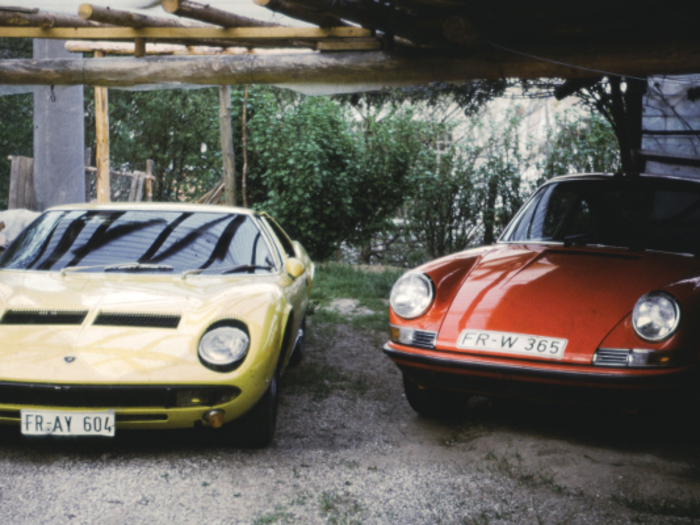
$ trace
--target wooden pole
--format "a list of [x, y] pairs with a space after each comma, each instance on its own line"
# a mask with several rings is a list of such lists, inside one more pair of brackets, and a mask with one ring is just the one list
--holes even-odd
[[88, 170], [91, 166], [92, 162], [92, 148], [88, 146], [85, 150], [84, 160], [85, 168], [85, 202], [88, 203], [91, 201], [91, 178]]
[[243, 207], [248, 208], [247, 199], [247, 126], [247, 116], [246, 118], [247, 110], [248, 86], [246, 83], [244, 94], [244, 99], [242, 109], [241, 121], [242, 129], [242, 143], [243, 163], [241, 179], [242, 179], [242, 193]]
[[154, 177], [153, 174], [154, 160], [148, 159], [146, 163], [146, 175], [145, 186], [146, 200], [151, 203], [153, 199], [153, 193], [152, 182]]
[[95, 22], [82, 19], [78, 17], [53, 13], [42, 12], [30, 13], [23, 13], [12, 11], [0, 11], [0, 26], [5, 27], [28, 27], [53, 28], [66, 27], [70, 28], [83, 27], [106, 27], [105, 25]]
[[[108, 106], [108, 88], [96, 86], [94, 89], [95, 93], [95, 112], [96, 134], [96, 162], [97, 172], [96, 183], [97, 203], [107, 203], [111, 201], [110, 192], [109, 147], [109, 129]], [[95, 51], [95, 58], [104, 58], [104, 53], [99, 51]]]
[[228, 28], [239, 27], [281, 27], [280, 24], [265, 22], [237, 15], [205, 5], [187, 0], [162, 0], [162, 8], [168, 13], [183, 17], [189, 18]]
[[225, 197], [227, 206], [236, 206], [236, 199], [235, 163], [231, 116], [231, 89], [229, 85], [223, 85], [219, 87], [219, 121], [225, 185]]
[[180, 21], [162, 17], [152, 17], [131, 12], [94, 5], [85, 3], [79, 6], [78, 11], [79, 17], [84, 20], [89, 20], [102, 23], [135, 28], [154, 27], [191, 27], [193, 24], [185, 24]]

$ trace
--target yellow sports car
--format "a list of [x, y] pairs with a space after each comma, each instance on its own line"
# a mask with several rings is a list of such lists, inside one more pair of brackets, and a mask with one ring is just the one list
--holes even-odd
[[240, 208], [174, 204], [113, 204], [109, 205], [71, 205], [51, 208], [36, 219], [7, 249], [0, 260], [0, 423], [18, 425], [24, 435], [115, 435], [115, 429], [146, 429], [209, 426], [231, 434], [231, 442], [246, 446], [266, 446], [273, 439], [277, 407], [277, 382], [285, 367], [300, 361], [304, 340], [305, 316], [315, 268], [302, 246], [291, 240], [269, 216]]

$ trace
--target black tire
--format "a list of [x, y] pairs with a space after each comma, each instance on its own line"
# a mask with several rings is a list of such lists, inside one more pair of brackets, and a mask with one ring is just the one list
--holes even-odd
[[227, 425], [234, 445], [246, 448], [261, 448], [269, 446], [273, 441], [276, 425], [278, 403], [277, 374], [274, 374], [268, 388], [265, 393], [249, 412], [237, 420]]
[[452, 391], [431, 387], [422, 387], [403, 373], [403, 381], [405, 394], [408, 401], [413, 410], [423, 417], [441, 419], [453, 417], [464, 413], [468, 402], [471, 397], [468, 393]]
[[294, 347], [291, 355], [287, 365], [288, 369], [293, 369], [299, 365], [303, 359], [305, 351], [306, 323], [305, 317], [300, 326], [301, 334], [298, 338]]

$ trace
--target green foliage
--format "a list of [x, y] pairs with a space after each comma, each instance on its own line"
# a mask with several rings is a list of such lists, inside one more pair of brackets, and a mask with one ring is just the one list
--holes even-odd
[[[154, 174], [156, 178], [153, 198], [157, 201], [193, 200], [210, 189], [222, 177], [222, 167], [218, 117], [218, 92], [216, 88], [196, 90], [165, 90], [138, 92], [109, 90], [110, 162], [112, 169], [128, 171], [144, 170], [147, 158], [154, 160]], [[86, 90], [88, 119], [86, 125], [86, 139], [95, 152], [94, 99], [93, 90]]]
[[[8, 198], [11, 163], [7, 156], [14, 155], [33, 157], [33, 101], [32, 94], [21, 94], [19, 95], [9, 95], [0, 97], [0, 209], [6, 209]], [[31, 39], [0, 38], [0, 59], [21, 58], [32, 58], [32, 52]]]
[[361, 300], [380, 299], [388, 299], [393, 285], [399, 277], [403, 274], [403, 270], [390, 268], [382, 268], [378, 271], [370, 271], [344, 264], [326, 263], [316, 266], [315, 276], [313, 286], [313, 299], [323, 305], [329, 304], [333, 299], [344, 298], [352, 298]]
[[423, 151], [421, 156], [420, 173], [417, 174], [418, 182], [414, 196], [404, 210], [403, 219], [409, 233], [422, 244], [431, 257], [437, 257], [463, 249], [472, 243], [479, 232], [481, 203], [480, 194], [477, 188], [477, 169], [475, 164], [479, 153], [479, 148], [467, 148], [459, 149], [453, 146], [446, 154], [439, 156], [433, 151]]
[[356, 126], [347, 109], [331, 99], [299, 97], [291, 102], [269, 104], [261, 107], [249, 122], [249, 151], [252, 197], [255, 207], [266, 210], [277, 218], [294, 239], [299, 239], [315, 260], [325, 260], [332, 256], [342, 242], [359, 245], [382, 230], [405, 198], [411, 184], [409, 177], [413, 160], [420, 146], [418, 134], [414, 132], [410, 114], [402, 113], [381, 121], [371, 118]]
[[521, 174], [525, 167], [526, 161], [523, 157], [518, 135], [520, 120], [518, 116], [512, 115], [500, 126], [492, 129], [483, 156], [483, 162], [480, 167], [484, 207], [482, 213], [483, 234], [482, 243], [487, 245], [493, 243], [523, 203], [523, 197], [521, 183]]
[[593, 113], [584, 117], [578, 117], [569, 112], [561, 116], [557, 116], [554, 127], [548, 131], [547, 142], [544, 147], [545, 158], [539, 165], [541, 176], [537, 183], [541, 183], [557, 175], [576, 173], [615, 172], [620, 170], [619, 152], [616, 137], [611, 125], [601, 115]]

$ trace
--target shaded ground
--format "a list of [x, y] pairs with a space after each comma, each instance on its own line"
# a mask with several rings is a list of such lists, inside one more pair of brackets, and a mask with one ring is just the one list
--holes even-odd
[[353, 329], [345, 325], [311, 325], [306, 362], [284, 376], [277, 437], [272, 448], [257, 451], [235, 450], [218, 441], [214, 432], [120, 433], [115, 440], [89, 441], [30, 440], [19, 438], [17, 428], [0, 430], [0, 523], [252, 523], [258, 525], [270, 523], [533, 524], [700, 523], [700, 424], [670, 413], [628, 415], [597, 410], [472, 399], [467, 415], [458, 421], [438, 422], [417, 418], [403, 398], [399, 372], [382, 353], [383, 333]]

